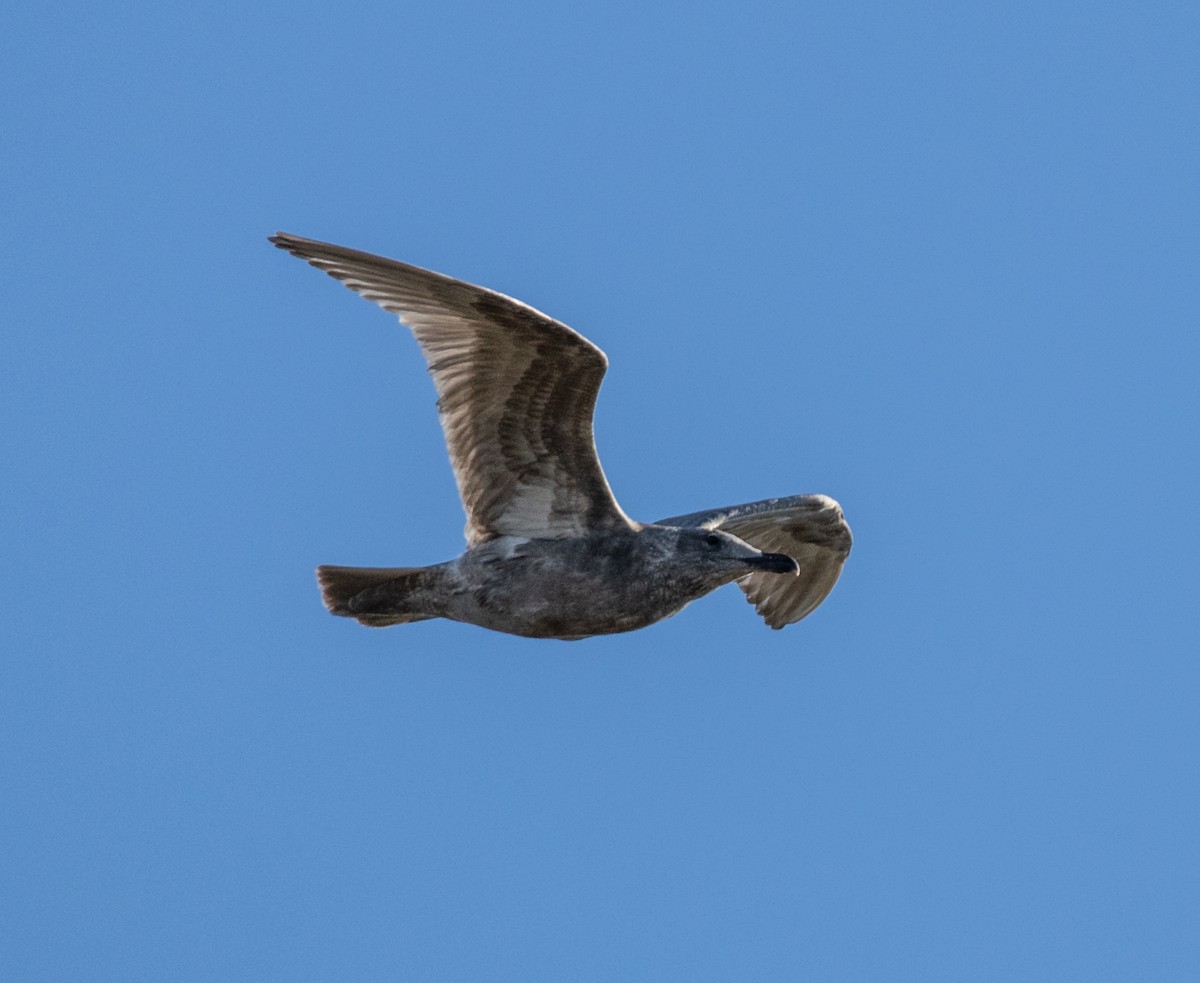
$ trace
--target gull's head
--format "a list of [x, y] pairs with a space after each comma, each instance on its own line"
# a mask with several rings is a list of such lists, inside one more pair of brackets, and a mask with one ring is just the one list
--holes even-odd
[[763, 552], [731, 534], [715, 529], [702, 529], [682, 528], [677, 530], [679, 537], [676, 546], [677, 554], [694, 566], [710, 569], [713, 573], [724, 572], [729, 579], [736, 579], [749, 574], [762, 571], [781, 574], [797, 575], [799, 571], [798, 563], [791, 557], [784, 554]]

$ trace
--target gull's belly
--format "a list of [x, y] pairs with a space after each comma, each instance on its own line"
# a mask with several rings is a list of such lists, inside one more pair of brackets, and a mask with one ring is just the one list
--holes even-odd
[[454, 619], [509, 633], [531, 637], [572, 639], [637, 630], [678, 612], [697, 595], [672, 582], [640, 575], [640, 571], [614, 571], [602, 560], [565, 567], [540, 561], [537, 556], [512, 558], [483, 565], [469, 572], [447, 615]]

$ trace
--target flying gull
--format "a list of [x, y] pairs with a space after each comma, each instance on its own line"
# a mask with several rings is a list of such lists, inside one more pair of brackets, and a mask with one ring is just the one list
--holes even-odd
[[420, 268], [343, 247], [281, 233], [269, 240], [397, 316], [415, 335], [435, 383], [441, 422], [467, 520], [467, 550], [455, 560], [427, 567], [399, 568], [318, 567], [318, 580], [329, 611], [377, 628], [441, 617], [521, 636], [570, 640], [639, 629], [670, 616], [704, 594], [734, 580], [772, 629], [798, 621], [817, 607], [835, 585], [851, 546], [851, 534], [838, 503], [823, 494], [777, 498], [643, 523], [630, 519], [618, 505], [602, 470], [593, 440], [593, 409], [608, 360], [602, 351], [571, 328], [510, 297]]

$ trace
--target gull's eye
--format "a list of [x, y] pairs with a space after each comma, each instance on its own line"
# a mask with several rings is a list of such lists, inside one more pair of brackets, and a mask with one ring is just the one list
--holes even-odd
[[711, 534], [706, 537], [705, 541], [708, 546], [712, 548], [720, 547], [721, 543], [721, 538], [715, 534]]

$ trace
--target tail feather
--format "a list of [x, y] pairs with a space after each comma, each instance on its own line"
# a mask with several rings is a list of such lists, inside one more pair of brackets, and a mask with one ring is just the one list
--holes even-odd
[[352, 617], [369, 627], [383, 627], [429, 619], [434, 615], [402, 610], [404, 598], [420, 583], [428, 568], [366, 568], [323, 565], [317, 568], [317, 576], [325, 606], [334, 615]]

